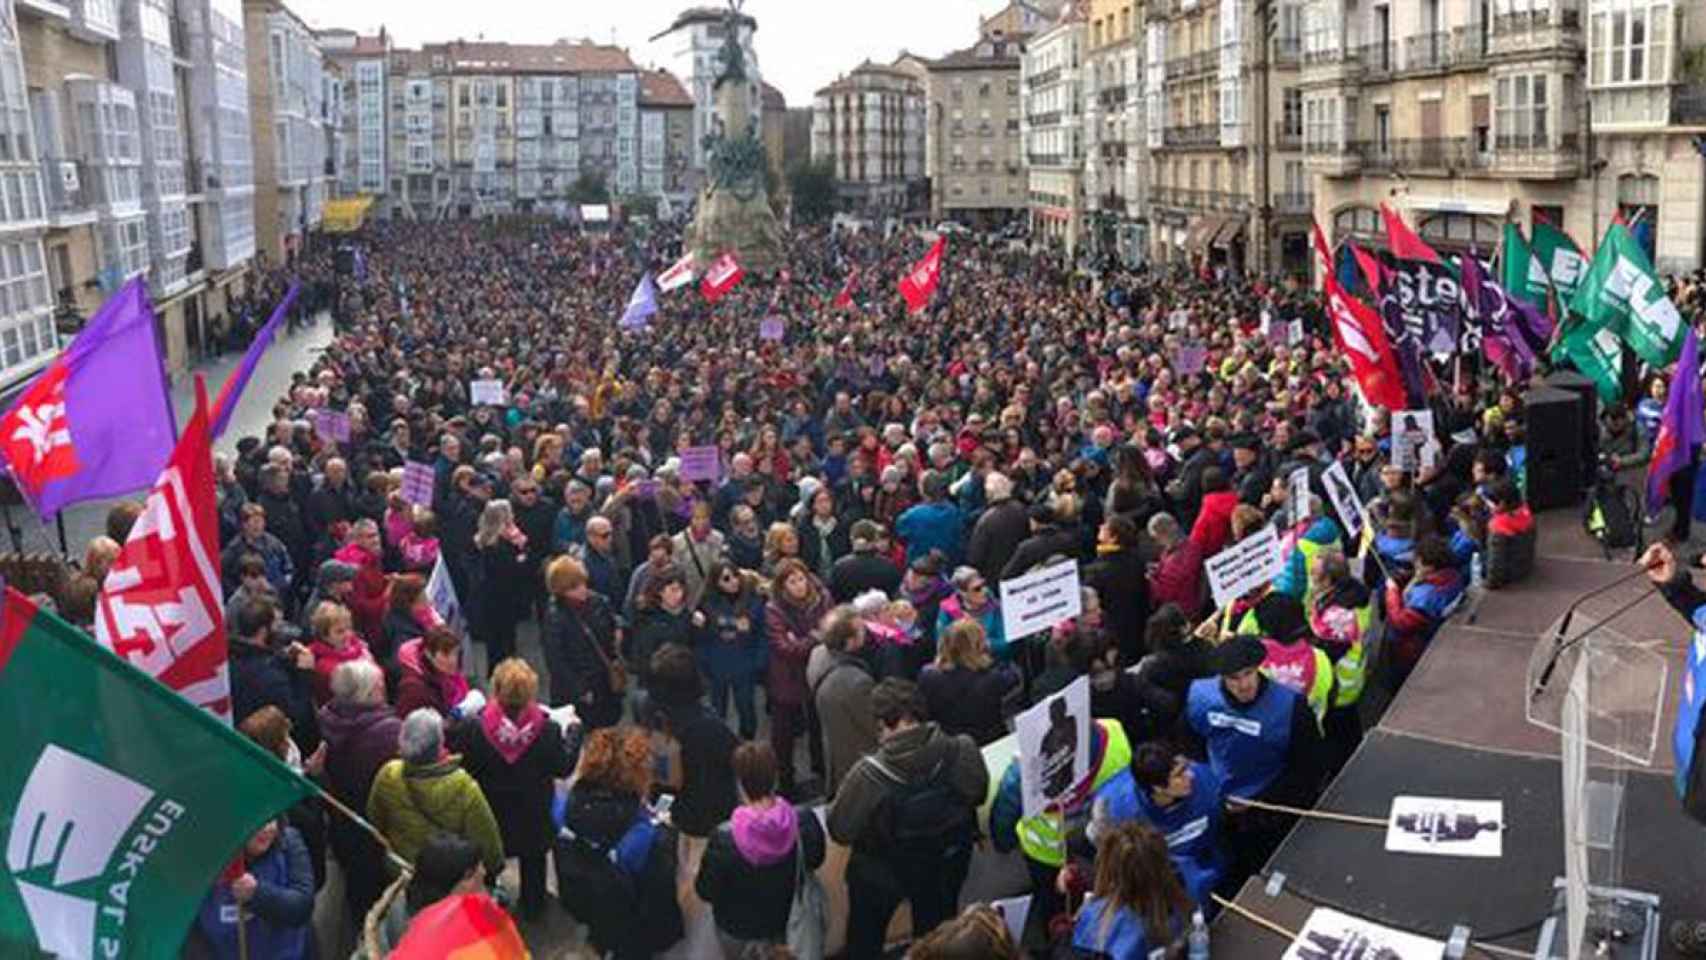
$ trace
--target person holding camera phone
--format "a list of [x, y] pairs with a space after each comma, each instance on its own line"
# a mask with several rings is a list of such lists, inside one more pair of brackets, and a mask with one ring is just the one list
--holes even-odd
[[313, 694], [315, 657], [299, 639], [299, 632], [283, 618], [276, 602], [266, 597], [258, 597], [246, 603], [238, 613], [236, 639], [229, 650], [233, 723], [239, 723], [257, 710], [270, 705], [279, 708], [290, 719], [301, 749], [311, 753], [320, 741]]

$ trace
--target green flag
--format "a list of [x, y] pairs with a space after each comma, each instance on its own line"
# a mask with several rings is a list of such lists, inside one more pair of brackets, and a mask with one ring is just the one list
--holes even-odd
[[161, 960], [178, 957], [189, 925], [222, 870], [260, 824], [315, 792], [311, 784], [262, 749], [70, 626], [8, 588], [0, 615], [0, 821], [5, 840], [7, 878], [0, 882], [0, 956]]
[[[1588, 269], [1588, 261], [1574, 241], [1558, 227], [1541, 221], [1534, 226], [1532, 252], [1539, 262], [1545, 275], [1556, 289], [1561, 302], [1567, 304], [1575, 295]], [[1528, 289], [1532, 292], [1534, 278], [1531, 278]]]
[[1550, 284], [1549, 277], [1532, 250], [1519, 225], [1508, 222], [1504, 228], [1500, 282], [1509, 294], [1542, 308], [1547, 307]]
[[1614, 223], [1606, 234], [1583, 281], [1570, 302], [1572, 312], [1580, 315], [1584, 326], [1594, 330], [1606, 327], [1619, 335], [1638, 355], [1657, 368], [1674, 362], [1681, 347], [1684, 326], [1679, 312], [1669, 298], [1641, 248], [1621, 223]]
[[1609, 328], [1603, 327], [1596, 329], [1578, 322], [1566, 327], [1553, 351], [1553, 358], [1566, 357], [1576, 369], [1593, 381], [1602, 400], [1609, 405], [1617, 404], [1621, 398], [1621, 381], [1622, 343]]

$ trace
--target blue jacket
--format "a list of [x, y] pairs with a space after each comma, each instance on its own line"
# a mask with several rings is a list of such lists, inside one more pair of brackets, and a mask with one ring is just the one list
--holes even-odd
[[553, 547], [556, 552], [566, 553], [572, 545], [585, 545], [587, 522], [595, 515], [595, 511], [589, 507], [583, 516], [576, 517], [566, 506], [558, 511], [553, 529]]
[[1016, 651], [1005, 637], [1004, 623], [998, 603], [993, 601], [987, 603], [982, 611], [974, 616], [963, 610], [958, 595], [953, 595], [942, 601], [935, 625], [935, 634], [938, 638], [954, 621], [963, 618], [975, 619], [983, 626], [991, 655], [1001, 663], [1012, 663]]
[[1192, 762], [1193, 788], [1189, 796], [1163, 808], [1156, 804], [1149, 790], [1139, 786], [1131, 776], [1113, 778], [1098, 791], [1097, 801], [1103, 803], [1105, 815], [1116, 821], [1141, 820], [1153, 826], [1165, 836], [1172, 861], [1193, 900], [1206, 907], [1224, 869], [1224, 858], [1219, 844], [1223, 796], [1223, 780], [1208, 764]]
[[894, 533], [906, 543], [906, 559], [909, 564], [925, 556], [933, 549], [940, 549], [948, 559], [950, 567], [961, 564], [964, 533], [964, 521], [960, 508], [944, 501], [918, 504], [903, 512], [896, 520]]
[[[314, 878], [306, 845], [295, 828], [284, 827], [271, 848], [247, 867], [259, 884], [245, 907], [244, 929], [249, 960], [303, 960], [310, 956], [311, 923], [314, 905]], [[216, 883], [202, 904], [196, 923], [218, 958], [238, 958], [237, 908], [228, 883]]]
[[[701, 667], [710, 677], [752, 680], [761, 675], [767, 664], [768, 646], [764, 632], [764, 603], [757, 595], [749, 596], [743, 608], [738, 598], [731, 598], [716, 589], [708, 589], [699, 609], [705, 619], [704, 626], [695, 629], [695, 643]], [[749, 622], [744, 632], [739, 629], [737, 622], [743, 615]]]
[[1187, 693], [1185, 718], [1192, 731], [1203, 738], [1212, 770], [1224, 783], [1224, 795], [1256, 799], [1284, 773], [1290, 751], [1294, 716], [1301, 695], [1281, 684], [1263, 681], [1256, 700], [1249, 704], [1236, 704], [1227, 697], [1219, 676], [1194, 680]]
[[1688, 618], [1694, 631], [1688, 647], [1675, 724], [1672, 733], [1672, 744], [1676, 765], [1675, 783], [1687, 815], [1706, 822], [1706, 768], [1702, 767], [1702, 738], [1706, 731], [1703, 721], [1703, 705], [1706, 701], [1706, 593], [1697, 588], [1685, 572], [1677, 578], [1660, 586], [1664, 597], [1677, 612]]
[[1454, 527], [1449, 543], [1454, 560], [1459, 570], [1467, 574], [1471, 567], [1474, 555], [1479, 551], [1480, 547], [1476, 540], [1460, 527]]
[[[1273, 590], [1302, 600], [1308, 587], [1308, 573], [1309, 551], [1294, 544], [1279, 576], [1274, 580]], [[1338, 543], [1343, 535], [1338, 522], [1324, 516], [1317, 518], [1297, 539], [1324, 546]]]
[[[1072, 947], [1104, 954], [1114, 960], [1148, 960], [1151, 948], [1143, 922], [1130, 908], [1119, 908], [1112, 918], [1104, 936], [1102, 921], [1104, 909], [1102, 900], [1088, 899], [1080, 911], [1074, 925]], [[1159, 948], [1166, 944], [1154, 944]]]

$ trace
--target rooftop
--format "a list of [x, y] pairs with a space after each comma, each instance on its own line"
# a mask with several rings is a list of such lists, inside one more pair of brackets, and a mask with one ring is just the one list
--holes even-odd
[[669, 107], [692, 107], [695, 102], [678, 79], [666, 69], [659, 68], [641, 74], [640, 102], [642, 106]]
[[638, 68], [624, 48], [587, 42], [559, 42], [551, 44], [515, 44], [495, 42], [457, 40], [426, 48], [446, 57], [450, 71], [457, 73], [600, 73], [639, 72]]
[[967, 48], [952, 52], [929, 64], [932, 71], [972, 70], [1012, 68], [1019, 68], [1026, 34], [998, 39], [986, 38]]
[[776, 86], [764, 81], [761, 89], [762, 109], [767, 111], [774, 110], [783, 111], [787, 109], [786, 97]]

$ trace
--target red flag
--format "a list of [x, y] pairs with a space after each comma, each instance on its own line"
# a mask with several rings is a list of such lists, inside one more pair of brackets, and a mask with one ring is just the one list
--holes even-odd
[[197, 407], [102, 586], [95, 621], [96, 640], [192, 703], [229, 722], [232, 710], [228, 672], [227, 636], [223, 616], [216, 505], [205, 390], [198, 380]]
[[1397, 214], [1384, 204], [1380, 207], [1388, 238], [1389, 247], [1394, 257], [1400, 260], [1422, 261], [1434, 264], [1444, 265], [1439, 255], [1410, 229]]
[[4, 455], [11, 475], [33, 503], [48, 482], [75, 476], [82, 467], [71, 438], [65, 400], [65, 387], [69, 366], [62, 360], [54, 362], [20, 397], [10, 414], [0, 422], [0, 435], [4, 435]]
[[709, 302], [716, 303], [744, 277], [744, 270], [731, 253], [724, 253], [709, 266], [701, 282], [702, 293]]
[[1328, 314], [1333, 326], [1335, 340], [1343, 354], [1348, 357], [1363, 393], [1369, 402], [1393, 410], [1406, 409], [1406, 396], [1397, 363], [1386, 338], [1380, 318], [1372, 308], [1350, 296], [1343, 290], [1334, 274], [1331, 255], [1319, 227], [1316, 223], [1313, 227], [1314, 244], [1323, 263], [1325, 300]]
[[945, 250], [946, 235], [939, 237], [928, 253], [899, 282], [900, 292], [907, 302], [910, 313], [917, 313], [928, 304], [939, 282], [942, 256]]
[[858, 268], [853, 268], [840, 291], [834, 299], [832, 305], [837, 308], [844, 308], [852, 305], [853, 299], [853, 293], [858, 275]]
[[1348, 245], [1363, 275], [1369, 291], [1373, 295], [1378, 296], [1382, 287], [1383, 275], [1383, 266], [1376, 257], [1347, 240]]

